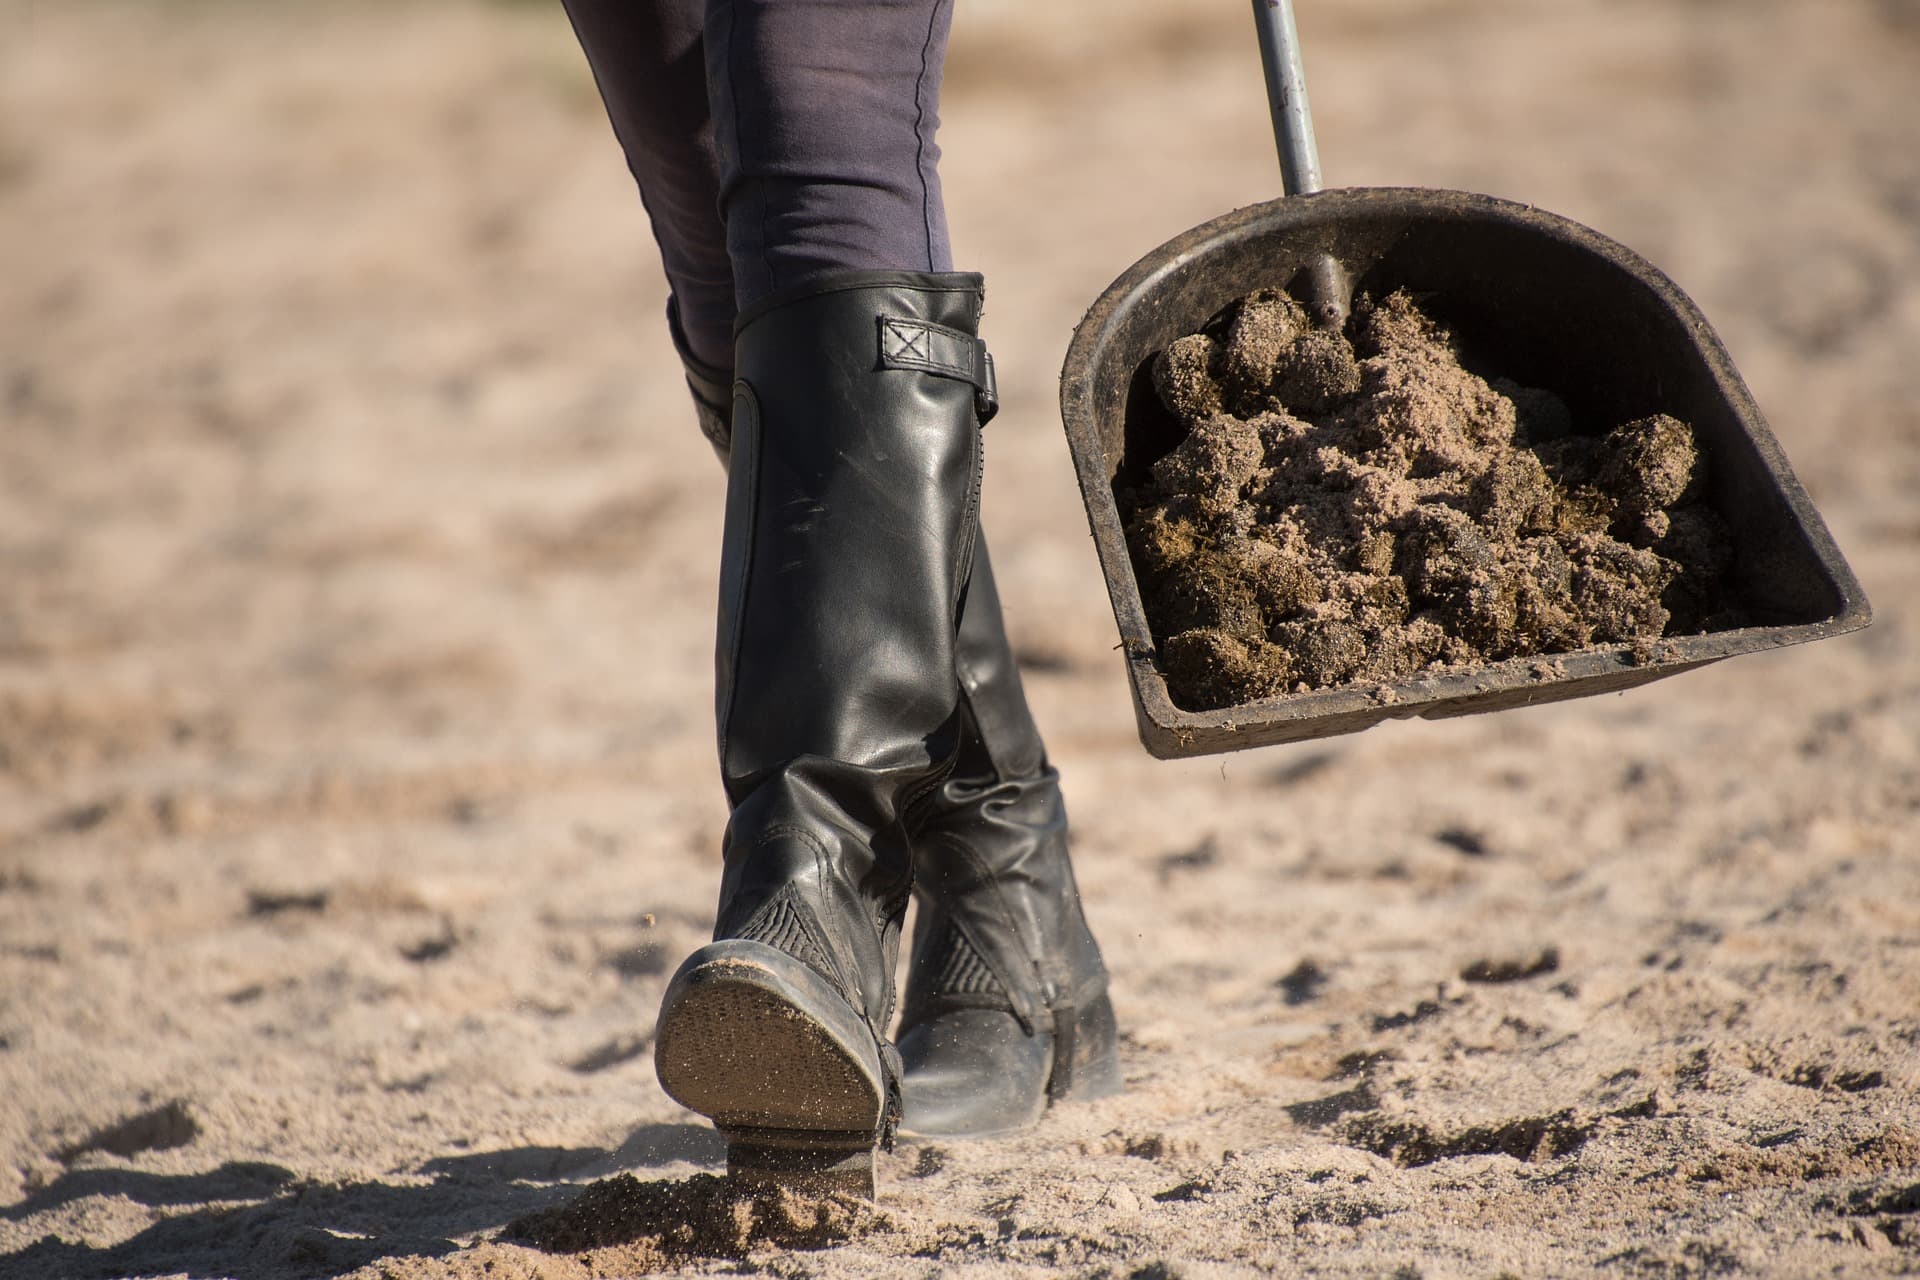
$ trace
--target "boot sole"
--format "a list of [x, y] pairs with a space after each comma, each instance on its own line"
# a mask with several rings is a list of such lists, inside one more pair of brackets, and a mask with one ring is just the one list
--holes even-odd
[[729, 1174], [734, 1182], [873, 1195], [872, 1152], [880, 1138], [889, 1093], [878, 1049], [865, 1022], [830, 983], [801, 961], [773, 947], [753, 941], [729, 940], [704, 946], [686, 960], [668, 986], [656, 1029], [655, 1066], [662, 1088], [680, 1104], [711, 1119], [729, 1142]]

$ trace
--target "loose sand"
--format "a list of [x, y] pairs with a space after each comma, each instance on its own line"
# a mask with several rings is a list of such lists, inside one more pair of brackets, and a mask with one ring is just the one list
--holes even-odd
[[[1860, 1276], [1920, 1270], [1920, 220], [1920, 12], [1901, 0], [1723, 4], [1697, 0], [1367, 0], [1302, 8], [1322, 151], [1331, 181], [1461, 186], [1534, 202], [1600, 228], [1671, 272], [1712, 318], [1881, 612], [1875, 627], [1843, 640], [1734, 661], [1620, 696], [1174, 764], [1139, 750], [1105, 596], [1056, 421], [1053, 376], [1080, 310], [1152, 244], [1278, 186], [1245, 10], [1121, 0], [1101, 12], [996, 0], [963, 4], [941, 141], [960, 261], [984, 270], [1006, 408], [989, 430], [986, 510], [1014, 636], [1074, 814], [1079, 875], [1113, 970], [1128, 1090], [1001, 1143], [900, 1142], [873, 1211], [732, 1205], [709, 1194], [720, 1147], [653, 1083], [648, 1036], [666, 974], [709, 926], [723, 813], [712, 765], [710, 674], [719, 477], [675, 375], [641, 214], [559, 12], [531, 5], [0, 0], [0, 997], [0, 1277], [537, 1278], [680, 1271], [797, 1275]], [[592, 1249], [507, 1229], [594, 1187]]]

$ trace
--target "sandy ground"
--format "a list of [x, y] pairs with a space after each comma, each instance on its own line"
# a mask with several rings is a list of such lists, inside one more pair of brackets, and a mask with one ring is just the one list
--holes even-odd
[[[644, 1241], [571, 1256], [496, 1241], [504, 1224], [618, 1173], [674, 1181], [713, 1172], [719, 1145], [657, 1090], [647, 1039], [665, 973], [708, 927], [722, 819], [708, 723], [718, 477], [674, 377], [643, 220], [558, 9], [543, 5], [0, 0], [0, 1276], [552, 1278], [632, 1273], [663, 1261]], [[1920, 94], [1920, 9], [1908, 0], [1352, 0], [1302, 14], [1328, 180], [1469, 187], [1542, 204], [1625, 240], [1671, 272], [1712, 317], [1880, 611], [1870, 631], [1580, 703], [1167, 765], [1141, 752], [1052, 397], [1071, 325], [1104, 284], [1154, 243], [1278, 186], [1244, 6], [970, 4], [962, 10], [942, 139], [959, 259], [984, 271], [1007, 408], [990, 430], [987, 511], [1015, 638], [1076, 817], [1082, 882], [1114, 972], [1128, 1090], [1001, 1143], [904, 1142], [884, 1163], [882, 1203], [839, 1248], [678, 1259], [686, 1269], [788, 1275], [1894, 1275], [1920, 1272]]]

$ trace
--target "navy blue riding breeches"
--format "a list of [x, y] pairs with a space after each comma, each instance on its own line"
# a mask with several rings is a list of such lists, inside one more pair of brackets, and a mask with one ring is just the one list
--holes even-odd
[[937, 167], [938, 99], [952, 0], [564, 0], [651, 220], [688, 347], [705, 363], [731, 368], [733, 317], [760, 298], [835, 271], [869, 268], [945, 271], [952, 267]]

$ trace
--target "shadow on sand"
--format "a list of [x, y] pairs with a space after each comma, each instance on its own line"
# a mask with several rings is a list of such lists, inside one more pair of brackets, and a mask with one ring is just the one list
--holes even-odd
[[442, 1256], [460, 1247], [460, 1241], [501, 1228], [516, 1217], [566, 1201], [580, 1192], [580, 1183], [619, 1172], [685, 1163], [711, 1167], [724, 1164], [725, 1142], [710, 1128], [688, 1124], [651, 1124], [635, 1130], [617, 1149], [530, 1147], [442, 1157], [427, 1161], [414, 1172], [431, 1180], [418, 1186], [371, 1182], [315, 1182], [277, 1164], [237, 1161], [198, 1175], [163, 1175], [131, 1170], [92, 1168], [71, 1171], [0, 1213], [0, 1218], [18, 1221], [86, 1197], [120, 1197], [156, 1210], [209, 1205], [165, 1217], [121, 1244], [99, 1249], [46, 1237], [11, 1255], [0, 1255], [0, 1280], [100, 1280], [181, 1274], [202, 1280], [326, 1280], [392, 1255]]

